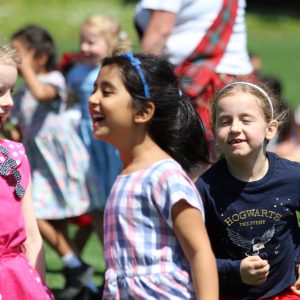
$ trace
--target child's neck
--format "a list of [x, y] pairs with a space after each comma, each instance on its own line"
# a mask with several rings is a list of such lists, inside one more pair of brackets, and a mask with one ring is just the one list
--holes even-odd
[[236, 178], [241, 181], [247, 182], [256, 181], [264, 177], [266, 174], [269, 168], [269, 162], [265, 154], [264, 156], [259, 156], [255, 158], [250, 159], [252, 158], [242, 160], [238, 160], [234, 161], [233, 160], [227, 161], [228, 167], [231, 174]]
[[136, 171], [145, 169], [147, 168], [157, 161], [170, 158], [170, 156], [165, 152], [150, 138], [146, 137], [142, 144], [137, 144], [130, 149], [124, 150], [126, 149], [120, 150], [120, 154], [123, 162], [123, 169], [121, 174], [128, 174]]

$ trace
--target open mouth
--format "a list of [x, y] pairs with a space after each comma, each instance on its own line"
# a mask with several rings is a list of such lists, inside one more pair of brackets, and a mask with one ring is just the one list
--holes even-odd
[[106, 117], [102, 114], [98, 114], [96, 115], [92, 115], [93, 124], [94, 123], [95, 123], [103, 121], [105, 118]]
[[236, 144], [239, 144], [245, 141], [246, 140], [238, 139], [234, 139], [230, 141], [229, 142], [230, 145]]

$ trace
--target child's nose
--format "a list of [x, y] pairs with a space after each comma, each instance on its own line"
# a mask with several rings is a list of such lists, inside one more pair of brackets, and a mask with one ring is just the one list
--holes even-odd
[[238, 120], [234, 120], [231, 125], [231, 131], [235, 132], [239, 132], [241, 129], [241, 125], [239, 121]]
[[87, 43], [83, 42], [82, 44], [81, 42], [80, 49], [80, 50], [84, 52], [85, 51], [87, 51], [88, 47]]
[[96, 104], [100, 101], [98, 100], [96, 100], [95, 94], [94, 94], [90, 95], [90, 97], [88, 98], [88, 102], [90, 105], [95, 104]]

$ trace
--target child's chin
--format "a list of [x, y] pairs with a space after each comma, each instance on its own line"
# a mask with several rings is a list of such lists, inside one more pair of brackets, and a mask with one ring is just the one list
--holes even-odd
[[82, 61], [87, 65], [92, 66], [90, 67], [95, 67], [99, 65], [100, 63], [100, 59], [99, 61], [94, 59], [95, 58], [87, 58]]

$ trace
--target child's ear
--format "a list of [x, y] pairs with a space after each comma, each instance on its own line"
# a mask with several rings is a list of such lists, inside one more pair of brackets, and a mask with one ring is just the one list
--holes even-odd
[[145, 123], [149, 122], [152, 118], [154, 114], [155, 110], [155, 106], [153, 102], [149, 101], [145, 102], [142, 107], [137, 108], [134, 115], [134, 119], [135, 123]]
[[274, 120], [270, 121], [266, 130], [266, 138], [267, 140], [271, 140], [276, 135], [278, 128], [278, 121], [273, 119]]

